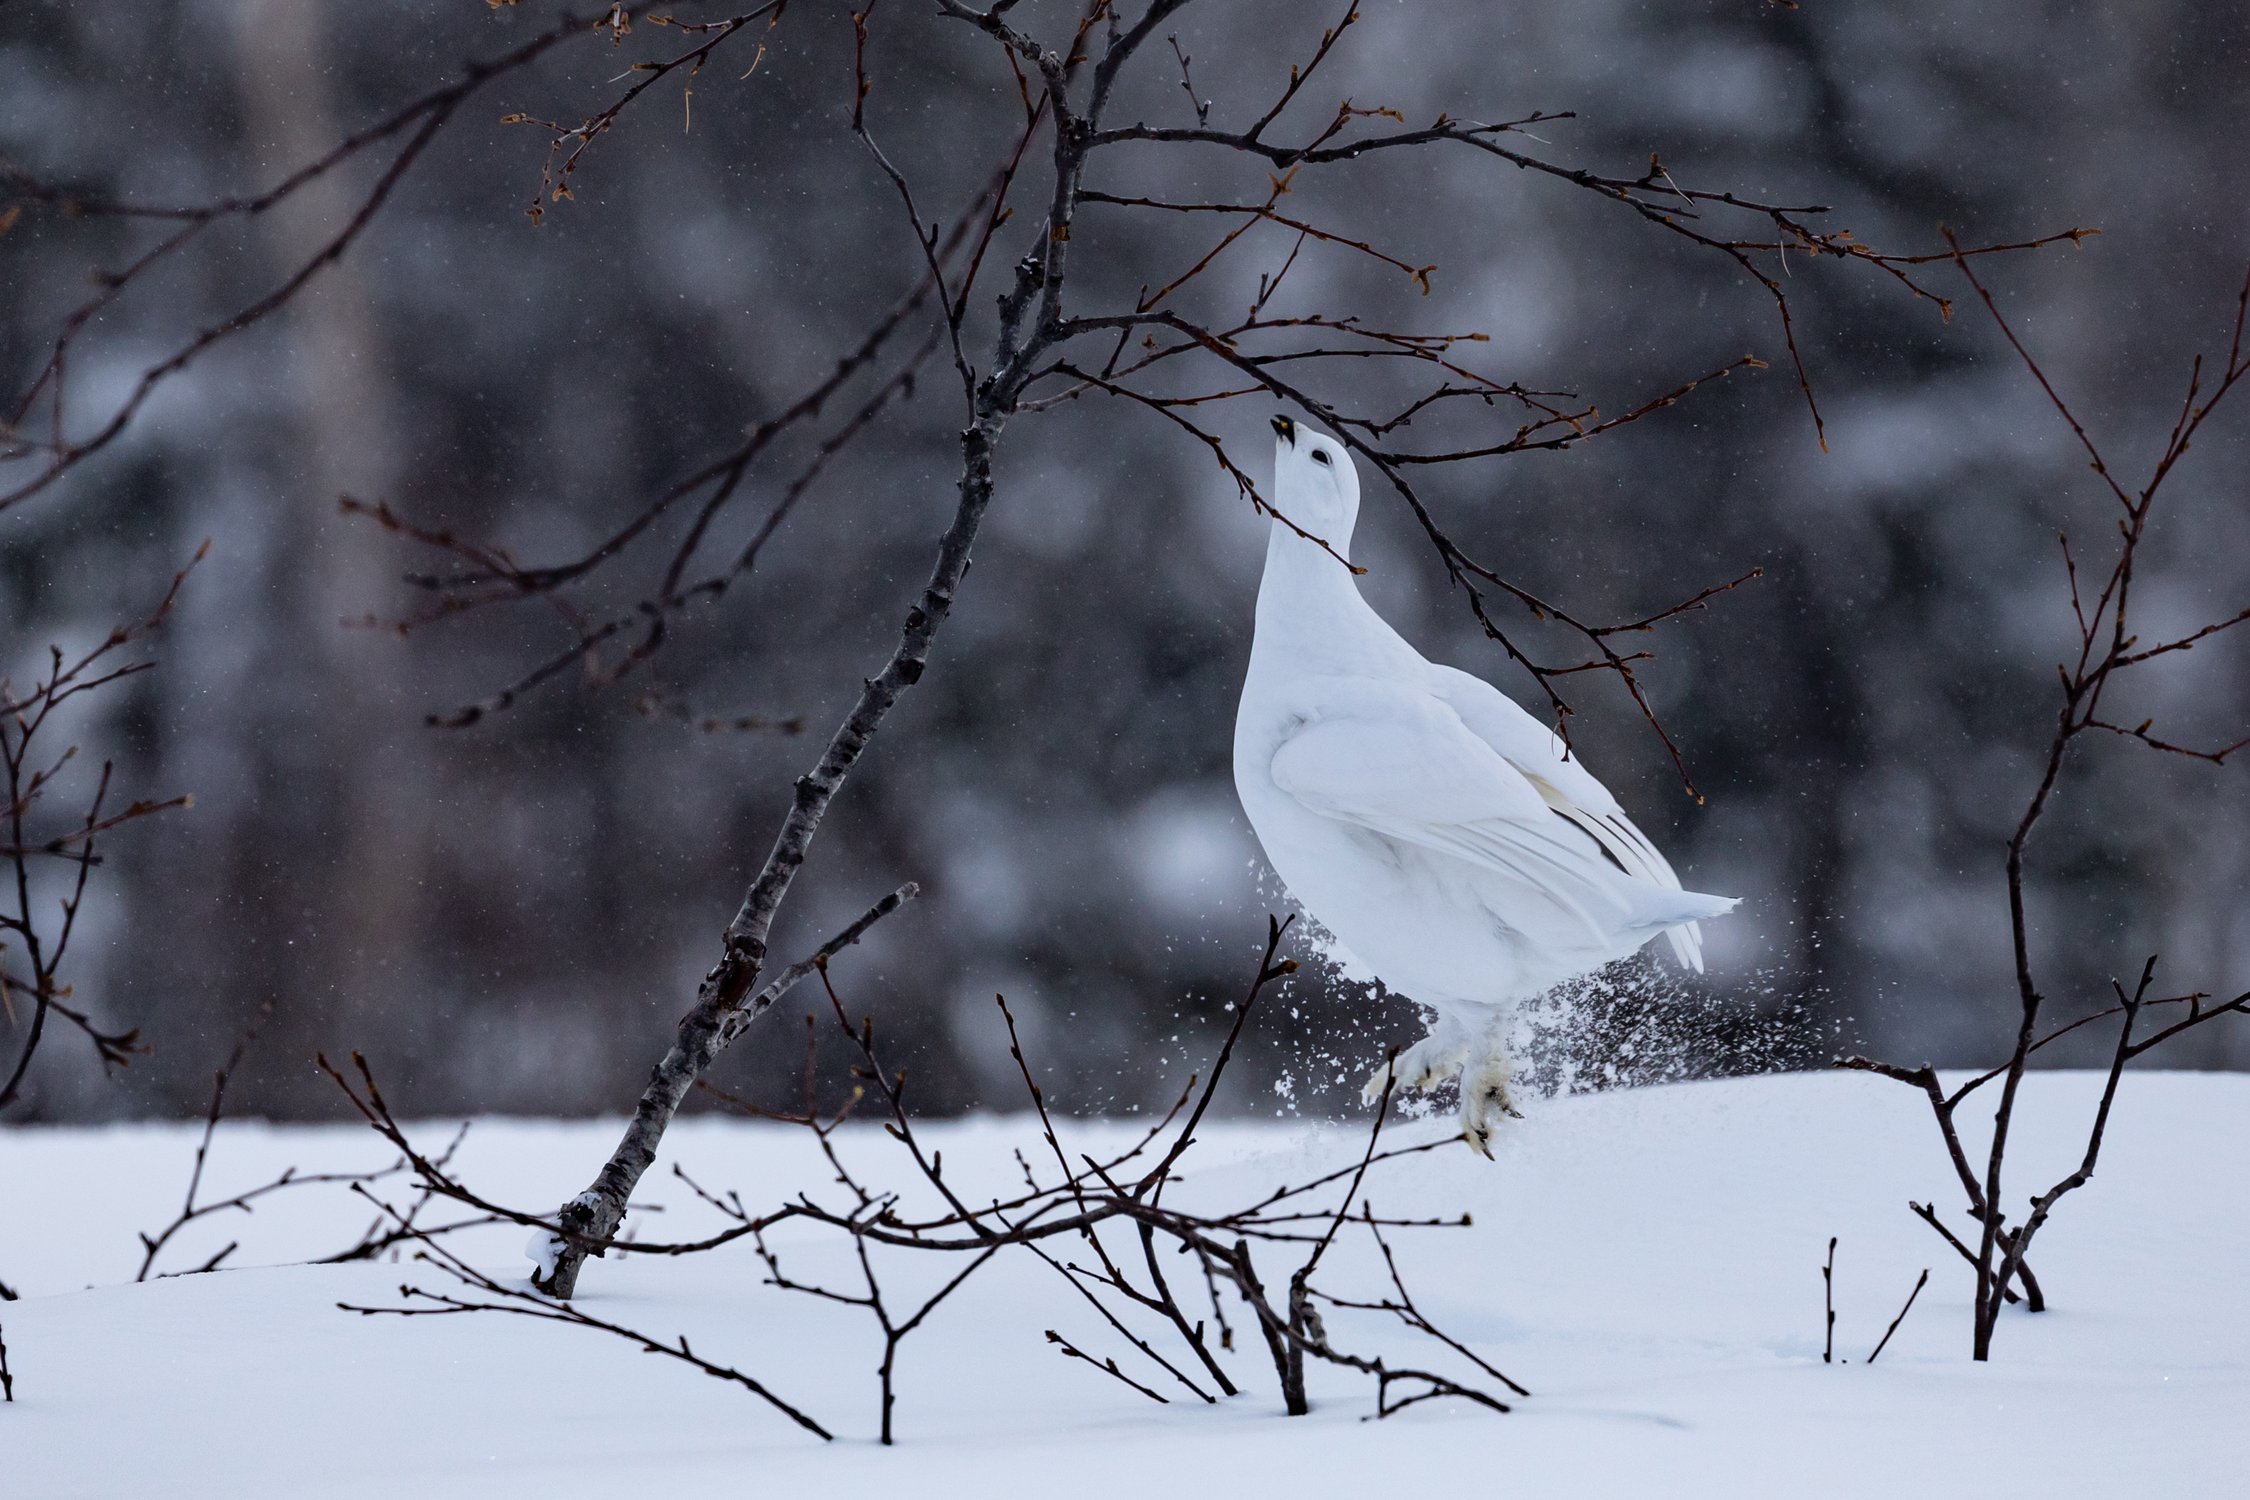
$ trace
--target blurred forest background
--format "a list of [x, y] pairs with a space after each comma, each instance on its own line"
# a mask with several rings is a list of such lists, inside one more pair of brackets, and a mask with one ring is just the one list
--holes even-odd
[[[943, 364], [805, 499], [750, 577], [639, 672], [595, 691], [566, 678], [465, 730], [428, 729], [423, 716], [484, 697], [570, 638], [553, 612], [481, 613], [411, 633], [352, 627], [424, 605], [400, 576], [445, 560], [338, 509], [345, 492], [545, 561], [575, 555], [810, 383], [920, 271], [892, 191], [850, 133], [852, 26], [841, 4], [798, 0], [749, 78], [741, 55], [629, 112], [533, 225], [545, 133], [502, 112], [576, 120], [608, 102], [631, 59], [679, 50], [672, 33], [576, 41], [470, 103], [347, 257], [285, 311], [166, 385], [120, 445], [0, 520], [0, 638], [15, 673], [144, 610], [204, 536], [214, 540], [146, 674], [107, 698], [79, 735], [133, 796], [193, 792], [196, 806], [119, 832], [90, 902], [75, 1000], [155, 1049], [107, 1079], [74, 1035], [50, 1041], [17, 1120], [188, 1113], [249, 1018], [274, 1009], [233, 1101], [279, 1117], [336, 1113], [312, 1052], [367, 1051], [403, 1113], [621, 1111], [685, 1008], [802, 769], [891, 642], [953, 501], [959, 402]], [[1751, 1060], [1817, 1061], [1846, 1044], [1953, 1065], [1998, 1057], [2012, 1013], [2001, 856], [2053, 718], [2054, 665], [2070, 631], [2056, 530], [2097, 542], [2113, 523], [2071, 439], [1973, 305], [1948, 323], [1878, 272], [1790, 258], [1798, 336], [1828, 422], [1820, 451], [1766, 298], [1742, 276], [1592, 196], [1461, 150], [1332, 168], [1298, 193], [1434, 273], [1432, 292], [1353, 257], [1307, 251], [1291, 305], [1492, 336], [1479, 368], [1620, 410], [1750, 351], [1774, 363], [1584, 447], [1443, 472], [1432, 494], [1465, 547], [1592, 618], [1633, 618], [1760, 565], [1766, 575], [1659, 634], [1646, 679], [1708, 802], [1695, 803], [1613, 678], [1577, 678], [1578, 744], [1696, 887], [1748, 898], [1710, 933], [1712, 975], [1667, 1003], [1711, 1035], [1790, 1033]], [[1262, 526], [1201, 448], [1146, 411], [1082, 400], [1010, 429], [995, 507], [949, 634], [833, 810], [775, 940], [785, 961], [905, 878], [927, 890], [836, 971], [913, 1067], [925, 1109], [1015, 1102], [991, 995], [1005, 992], [1072, 1108], [1131, 1108], [1175, 1091], [1282, 899], [1233, 800], [1228, 743], [1262, 552]], [[2130, 473], [2162, 444], [2195, 351], [2220, 346], [2250, 245], [2250, 10], [2182, 0], [2125, 3], [1361, 0], [1365, 17], [1281, 135], [1316, 131], [1342, 96], [1424, 118], [1577, 111], [1537, 130], [1549, 158], [1634, 176], [1653, 152], [1694, 185], [1835, 208], [1834, 221], [1891, 250], [2099, 228], [2100, 238], [1982, 264], [2021, 332]], [[258, 189], [384, 112], [551, 22], [551, 7], [462, 0], [0, 0], [0, 159], [90, 193], [171, 204]], [[2250, 779], [2119, 744], [2074, 782], [2038, 846], [2035, 927], [2066, 1011], [2158, 951], [2175, 986], [2250, 986]], [[951, 212], [1008, 141], [1016, 87], [985, 42], [899, 0], [875, 28], [870, 122], [933, 215]], [[312, 253], [373, 177], [364, 162], [122, 298], [75, 358], [87, 411]], [[2250, 597], [2250, 443], [2237, 413], [2189, 461], [2142, 584], [2151, 629], [2229, 615]], [[0, 242], [0, 382], [12, 403], [90, 282], [163, 228], [26, 207]], [[1413, 1024], [1403, 1007], [1308, 972], [1262, 1028], [1242, 1107], [1319, 1106]], [[1476, 627], [1401, 506], [1371, 481], [1356, 552], [1375, 603], [1422, 648], [1538, 699]], [[1234, 0], [1191, 10], [1176, 31], [1217, 124], [1254, 118], [1339, 6]], [[2155, 667], [2124, 720], [2160, 713], [2175, 740], [2229, 743], [2250, 719], [2250, 642], [2224, 639]], [[1209, 229], [1086, 211], [1078, 305], [1176, 275]], [[1121, 190], [1242, 201], [1268, 185], [1244, 158], [1117, 155]], [[800, 1053], [786, 1016], [734, 1048], [715, 1080], [777, 1098]], [[1117, 115], [1192, 124], [1178, 74], [1142, 67]], [[1270, 399], [1203, 413], [1262, 480]], [[1204, 302], [1231, 309], [1290, 238], [1257, 229]], [[713, 539], [737, 546], [807, 450], [800, 434]], [[2250, 1034], [2198, 1031], [2179, 1062], [2250, 1065]], [[805, 719], [806, 731], [703, 732], [680, 714]], [[1071, 9], [1033, 2], [1016, 19], [1052, 35]], [[629, 606], [648, 581], [619, 575], [591, 603]]]

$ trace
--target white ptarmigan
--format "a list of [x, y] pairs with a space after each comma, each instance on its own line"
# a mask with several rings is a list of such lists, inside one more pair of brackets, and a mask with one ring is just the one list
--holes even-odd
[[1427, 661], [1365, 602], [1345, 565], [1360, 498], [1355, 467], [1344, 445], [1278, 416], [1273, 521], [1234, 742], [1235, 784], [1251, 825], [1292, 897], [1388, 986], [1437, 1012], [1428, 1035], [1369, 1079], [1371, 1100], [1394, 1071], [1399, 1090], [1427, 1090], [1460, 1075], [1462, 1135], [1489, 1158], [1496, 1113], [1514, 1114], [1505, 1034], [1515, 1003], [1633, 952], [1661, 932], [1685, 967], [1702, 970], [1698, 920], [1730, 912], [1737, 900], [1684, 891], [1670, 865], [1555, 733], [1479, 677]]

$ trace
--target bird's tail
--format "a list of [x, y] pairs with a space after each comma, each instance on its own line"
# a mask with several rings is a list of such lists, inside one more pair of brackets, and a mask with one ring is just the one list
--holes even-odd
[[1699, 921], [1731, 913], [1739, 904], [1740, 899], [1681, 890], [1648, 890], [1636, 904], [1636, 927], [1652, 936], [1663, 931], [1680, 965], [1698, 974], [1704, 971]]

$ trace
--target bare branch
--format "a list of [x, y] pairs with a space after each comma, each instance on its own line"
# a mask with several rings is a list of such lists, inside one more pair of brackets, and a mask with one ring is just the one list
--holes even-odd
[[1924, 1268], [1918, 1276], [1903, 1306], [1888, 1326], [1884, 1334], [1867, 1358], [1867, 1362], [1870, 1366], [1875, 1362], [1911, 1309], [1920, 1292], [1927, 1282], [1929, 1275], [1928, 1269]]

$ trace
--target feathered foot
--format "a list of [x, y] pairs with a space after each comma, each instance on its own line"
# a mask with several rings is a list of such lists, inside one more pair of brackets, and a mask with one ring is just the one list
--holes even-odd
[[1461, 1076], [1461, 1118], [1463, 1139], [1486, 1159], [1493, 1159], [1492, 1141], [1499, 1117], [1524, 1118], [1515, 1106], [1509, 1087], [1512, 1077], [1512, 1061], [1503, 1045], [1495, 1039], [1487, 1041], [1479, 1050], [1478, 1055], [1464, 1067]]
[[1376, 1069], [1363, 1087], [1363, 1102], [1373, 1104], [1381, 1098], [1387, 1084], [1395, 1095], [1430, 1092], [1460, 1073], [1468, 1054], [1468, 1034], [1452, 1020], [1440, 1017], [1425, 1038]]

